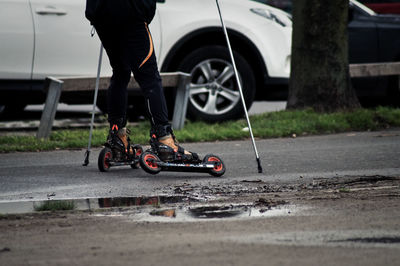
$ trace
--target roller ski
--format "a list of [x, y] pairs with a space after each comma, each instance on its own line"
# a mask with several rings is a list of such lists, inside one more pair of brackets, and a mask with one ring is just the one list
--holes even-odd
[[156, 129], [152, 129], [150, 134], [151, 136], [150, 141], [151, 149], [148, 150], [142, 153], [139, 160], [141, 168], [148, 173], [153, 174], [157, 174], [161, 171], [192, 172], [208, 173], [214, 176], [219, 177], [225, 173], [226, 168], [222, 159], [215, 155], [209, 154], [202, 159], [195, 153], [184, 150], [177, 142], [172, 130], [168, 124], [167, 126], [160, 126]]
[[107, 138], [107, 142], [103, 145], [106, 147], [102, 149], [99, 155], [98, 160], [98, 167], [101, 172], [107, 172], [111, 167], [120, 166], [130, 165], [134, 169], [140, 168], [139, 158], [143, 151], [142, 147], [139, 145], [131, 145], [130, 142], [129, 133], [130, 133], [128, 129], [124, 128], [119, 129], [117, 125], [113, 125], [111, 129]]

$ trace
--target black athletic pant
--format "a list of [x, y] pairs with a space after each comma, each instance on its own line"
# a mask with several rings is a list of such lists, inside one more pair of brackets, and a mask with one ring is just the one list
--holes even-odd
[[147, 110], [152, 126], [168, 125], [168, 113], [160, 76], [157, 65], [152, 38], [148, 26], [143, 22], [136, 21], [117, 26], [107, 25], [95, 25], [96, 30], [101, 41], [108, 55], [113, 72], [107, 96], [108, 114], [108, 120], [112, 123], [117, 123], [114, 121], [124, 121], [120, 127], [125, 126], [126, 122], [127, 96], [127, 86], [130, 80], [132, 71], [136, 80], [140, 86], [145, 97]]

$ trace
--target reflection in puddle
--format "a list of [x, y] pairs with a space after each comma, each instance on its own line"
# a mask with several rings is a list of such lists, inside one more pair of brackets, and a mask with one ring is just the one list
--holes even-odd
[[[4, 202], [0, 202], [0, 214], [18, 214], [35, 212], [38, 208], [38, 207], [50, 202], [67, 203], [73, 204], [75, 210], [93, 210], [105, 208], [140, 206], [159, 206], [162, 204], [187, 203], [200, 201], [199, 200], [185, 196], [153, 196], [151, 197], [126, 197], [104, 198], [78, 199], [53, 200], [41, 201], [22, 201]], [[61, 210], [54, 207], [53, 211]], [[63, 204], [59, 204], [59, 206], [63, 206]]]
[[[87, 210], [91, 211], [105, 209], [100, 213], [95, 213], [94, 216], [119, 217], [127, 217], [131, 220], [138, 221], [171, 222], [228, 219], [236, 219], [260, 217], [268, 217], [288, 215], [298, 212], [300, 208], [294, 205], [289, 205], [284, 202], [280, 202], [271, 207], [260, 206], [256, 204], [226, 205], [222, 204], [218, 205], [205, 205], [197, 198], [193, 198], [186, 196], [155, 196], [151, 197], [130, 197], [87, 199], [36, 201], [12, 202], [0, 202], [0, 214], [12, 214], [31, 213], [37, 211], [39, 206], [49, 203], [61, 203], [59, 204], [47, 204], [54, 206], [63, 206], [65, 202], [73, 203], [74, 210]], [[131, 208], [136, 206], [142, 206], [139, 208]], [[54, 211], [63, 209], [50, 209]], [[160, 208], [163, 204], [165, 208]]]
[[[183, 206], [173, 209], [165, 209], [155, 210], [151, 208], [138, 209], [134, 210], [116, 211], [108, 212], [110, 213], [95, 214], [95, 216], [116, 217], [116, 216], [128, 218], [131, 221], [156, 222], [188, 222], [205, 221], [228, 220], [232, 220], [265, 217], [263, 218], [280, 216], [295, 215], [300, 211], [307, 209], [307, 207], [300, 207], [293, 205], [286, 205], [274, 207], [267, 211], [259, 208], [248, 205], [231, 205], [227, 206], [221, 205], [213, 205], [211, 206], [197, 206], [183, 207]], [[173, 213], [173, 215], [166, 215], [169, 213]], [[155, 216], [155, 212], [159, 213]]]
[[191, 216], [195, 218], [228, 218], [238, 216], [247, 212], [249, 207], [245, 206], [200, 206], [202, 207], [189, 208], [188, 211]]

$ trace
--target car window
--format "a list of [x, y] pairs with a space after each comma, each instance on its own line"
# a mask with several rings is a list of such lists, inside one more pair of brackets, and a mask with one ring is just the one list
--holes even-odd
[[352, 0], [350, 2], [350, 3], [357, 7], [367, 14], [371, 16], [376, 15], [376, 13], [372, 10], [364, 5], [356, 1]]

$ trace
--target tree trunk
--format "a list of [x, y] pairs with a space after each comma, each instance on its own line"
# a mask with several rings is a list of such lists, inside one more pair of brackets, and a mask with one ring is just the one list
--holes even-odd
[[341, 110], [347, 110], [360, 107], [359, 102], [351, 85], [349, 72], [348, 53], [348, 35], [347, 31], [349, 0], [294, 0], [293, 15], [292, 53], [291, 72], [291, 76], [289, 84], [289, 96], [287, 106], [288, 109], [301, 109], [310, 107], [317, 111], [324, 112], [329, 112]]

